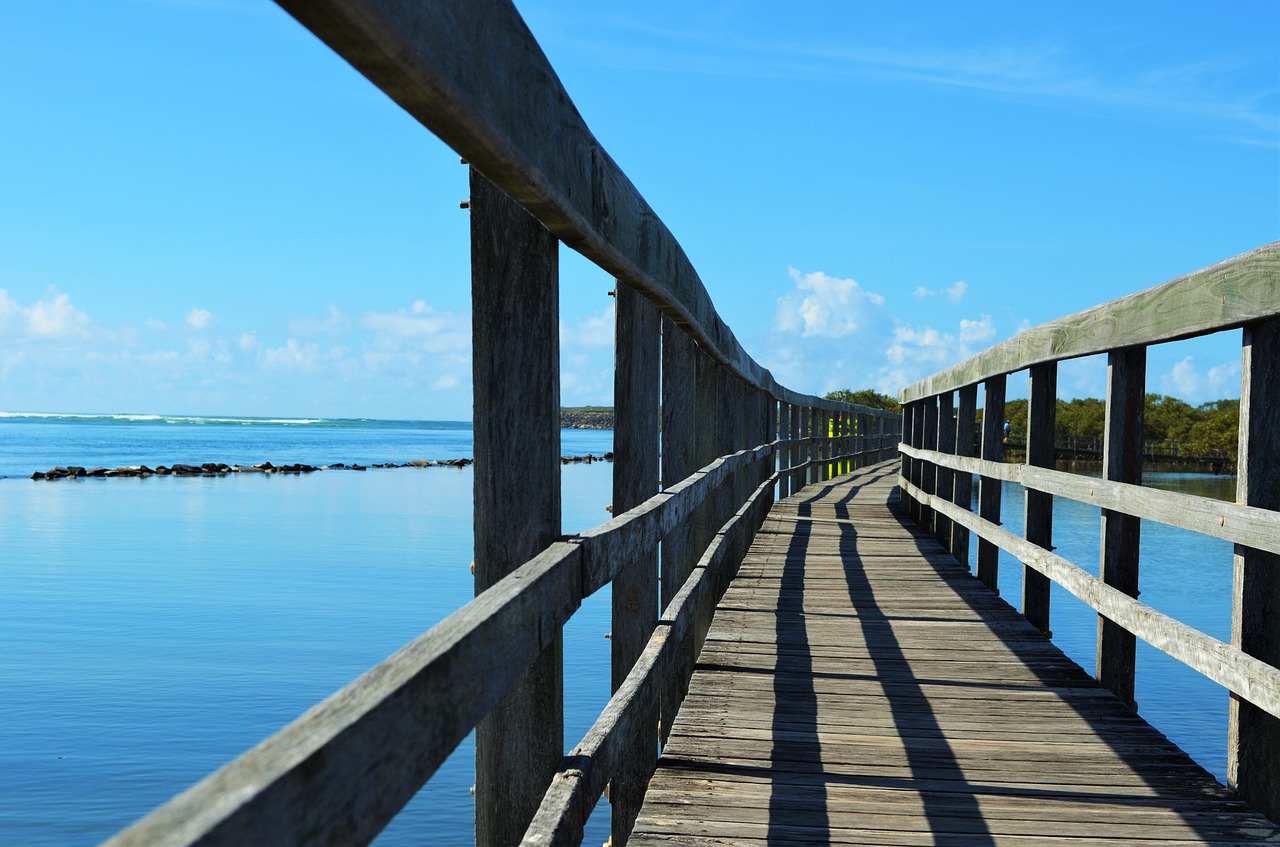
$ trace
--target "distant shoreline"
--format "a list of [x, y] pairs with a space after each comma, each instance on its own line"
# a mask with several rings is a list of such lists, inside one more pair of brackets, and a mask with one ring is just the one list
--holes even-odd
[[607, 407], [587, 406], [583, 407], [561, 407], [561, 428], [600, 430], [612, 430], [614, 426], [614, 407]]

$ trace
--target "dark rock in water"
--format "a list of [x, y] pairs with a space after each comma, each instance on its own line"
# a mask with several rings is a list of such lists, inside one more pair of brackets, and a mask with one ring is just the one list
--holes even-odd
[[155, 473], [159, 475], [170, 475], [172, 472], [170, 468], [166, 466], [161, 465], [155, 469]]
[[250, 465], [235, 465], [235, 471], [241, 473], [262, 473], [263, 471], [261, 467]]
[[351, 470], [360, 471], [365, 471], [367, 467], [357, 464], [352, 464], [350, 467]]
[[85, 475], [93, 477], [104, 477], [106, 474], [106, 469], [102, 467], [95, 467], [87, 470]]
[[332, 469], [346, 469], [347, 466], [343, 463], [334, 463], [329, 466]]
[[31, 479], [34, 480], [43, 480], [47, 478], [47, 473], [38, 471], [33, 473]]
[[175, 463], [171, 468], [172, 472], [179, 475], [194, 475], [203, 473], [202, 468], [195, 466], [184, 464]]
[[605, 453], [602, 458], [607, 461], [613, 462], [614, 458], [614, 455], [612, 451]]

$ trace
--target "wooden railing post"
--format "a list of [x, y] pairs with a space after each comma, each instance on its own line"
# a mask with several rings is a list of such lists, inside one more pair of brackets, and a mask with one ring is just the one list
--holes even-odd
[[[1005, 412], [1006, 376], [1002, 374], [987, 378], [984, 383], [984, 405], [981, 458], [986, 461], [999, 462], [1003, 457], [1003, 427]], [[984, 476], [980, 478], [979, 501], [979, 514], [981, 518], [999, 525], [1001, 516], [1002, 484], [1000, 479]], [[977, 576], [986, 585], [998, 594], [998, 562], [999, 548], [993, 543], [980, 536], [977, 549]]]
[[778, 473], [778, 493], [779, 499], [784, 499], [791, 494], [790, 488], [791, 482], [789, 470], [792, 461], [790, 439], [794, 437], [791, 428], [790, 404], [780, 401], [777, 405], [778, 440], [779, 444], [777, 452], [776, 466]]
[[[792, 444], [790, 448], [791, 464], [792, 469], [799, 465], [803, 465], [806, 453], [802, 440], [805, 436], [805, 407], [800, 405], [792, 405], [790, 411], [790, 429]], [[789, 473], [791, 480], [789, 487], [789, 494], [794, 495], [804, 487], [804, 470], [793, 470]]]
[[[1030, 371], [1026, 464], [1038, 467], [1053, 468], [1055, 461], [1055, 429], [1057, 394], [1056, 386], [1057, 362], [1047, 362], [1031, 366]], [[1050, 579], [1028, 566], [1024, 566], [1022, 611], [1029, 621], [1046, 634], [1050, 634]], [[1025, 503], [1025, 536], [1027, 540], [1047, 550], [1052, 550], [1052, 495], [1027, 488]]]
[[[944, 453], [954, 454], [956, 423], [954, 409], [954, 392], [943, 392], [938, 399], [938, 416], [937, 437], [934, 449]], [[951, 469], [939, 466], [936, 471], [936, 491], [943, 500], [953, 501], [954, 493], [955, 474]], [[942, 514], [936, 514], [935, 519], [935, 534], [945, 548], [951, 551], [952, 533], [952, 522]]]
[[[1238, 458], [1237, 502], [1269, 510], [1280, 510], [1280, 320], [1273, 320], [1244, 327]], [[1230, 698], [1228, 737], [1228, 784], [1249, 803], [1275, 821], [1280, 821], [1280, 720], [1234, 694]], [[1270, 664], [1280, 666], [1280, 621], [1276, 620], [1280, 603], [1280, 556], [1239, 545], [1235, 546], [1232, 615], [1232, 645]]]
[[[560, 453], [558, 319], [558, 243], [553, 236], [517, 204], [473, 169], [470, 182], [473, 338], [475, 591], [478, 595], [553, 542], [560, 533]], [[518, 844], [564, 754], [562, 643], [558, 636], [476, 727], [476, 842], [507, 847]]]
[[[613, 491], [614, 514], [620, 514], [642, 503], [657, 492], [659, 479], [660, 321], [656, 308], [626, 284], [617, 283], [617, 300], [614, 401], [615, 405]], [[657, 549], [634, 551], [612, 583], [611, 690], [617, 692], [643, 651], [657, 623], [659, 597]], [[611, 798], [613, 844], [624, 845], [633, 826], [657, 757], [659, 717], [655, 708], [651, 720], [642, 723], [644, 729], [626, 743], [630, 752], [612, 778]]]
[[[903, 415], [900, 422], [901, 434], [901, 443], [908, 446], [915, 446], [914, 436], [915, 413], [917, 404], [913, 402], [903, 405]], [[900, 453], [900, 475], [903, 480], [914, 484], [915, 480], [914, 472], [915, 460], [905, 453]], [[918, 518], [917, 501], [903, 489], [901, 496], [908, 515], [913, 519]]]
[[[975, 432], [977, 383], [962, 387], [959, 391], [959, 404], [956, 417], [955, 454], [959, 456], [971, 457], [975, 455]], [[972, 510], [972, 474], [967, 472], [956, 472], [954, 476], [953, 502], [967, 511]], [[959, 523], [953, 523], [950, 547], [952, 553], [960, 564], [969, 567], [969, 530]]]
[[[938, 398], [934, 396], [922, 401], [921, 409], [922, 419], [922, 431], [919, 437], [920, 442], [917, 446], [923, 449], [937, 449], [938, 415]], [[923, 461], [919, 472], [920, 479], [917, 484], [927, 494], [933, 495], [936, 491], [937, 467], [933, 462]], [[935, 513], [931, 507], [921, 503], [919, 525], [926, 533], [933, 534], [935, 525]]]
[[[668, 488], [680, 482], [698, 469], [696, 450], [696, 344], [672, 321], [666, 317], [662, 321], [662, 419], [661, 470], [663, 487]], [[663, 538], [661, 552], [660, 589], [660, 607], [666, 609], [689, 577], [699, 555], [695, 545], [694, 519], [683, 522]], [[664, 690], [660, 695], [660, 718], [662, 741], [669, 731], [679, 703], [683, 699], [686, 682], [693, 670], [692, 640], [687, 640], [688, 649], [682, 649], [675, 662], [677, 669], [674, 675], [679, 690]]]
[[[1146, 348], [1137, 347], [1110, 352], [1108, 360], [1108, 382], [1105, 412], [1105, 433], [1103, 471], [1104, 480], [1140, 485], [1142, 473], [1141, 451], [1144, 413]], [[1140, 520], [1134, 516], [1103, 508], [1100, 565], [1100, 577], [1104, 582], [1133, 597], [1138, 597]], [[1133, 634], [1104, 617], [1098, 616], [1098, 629], [1096, 669], [1098, 681], [1136, 710], [1134, 687], [1136, 638]]]

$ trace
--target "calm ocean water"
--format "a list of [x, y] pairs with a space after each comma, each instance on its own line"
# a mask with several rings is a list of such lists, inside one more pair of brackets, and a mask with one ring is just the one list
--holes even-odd
[[[308, 475], [30, 481], [30, 472], [57, 466], [228, 462], [368, 463], [472, 456], [469, 422], [291, 421], [137, 418], [0, 418], [0, 632], [0, 845], [93, 845], [265, 738], [471, 599], [471, 469], [445, 468], [326, 471]], [[380, 845], [473, 843], [473, 749], [469, 738], [378, 840]], [[591, 597], [566, 628], [566, 743], [576, 744], [609, 698], [608, 590]], [[563, 527], [575, 532], [608, 520], [612, 466], [603, 463], [563, 466]], [[564, 454], [601, 454], [612, 449], [611, 432], [564, 430]], [[602, 843], [608, 836], [607, 809], [593, 817], [587, 843]]]
[[[141, 417], [0, 417], [0, 829], [0, 845], [87, 845], [97, 843], [267, 736], [471, 599], [471, 470], [446, 468], [330, 471], [308, 475], [30, 481], [30, 472], [60, 465], [293, 462], [365, 464], [472, 456], [470, 424], [452, 422], [326, 421]], [[1221, 639], [1229, 635], [1231, 545], [1144, 522], [1143, 600]], [[1225, 775], [1226, 694], [1193, 672], [1139, 644], [1138, 696], [1141, 713], [1221, 779]], [[472, 747], [469, 739], [376, 843], [385, 845], [472, 843]], [[609, 698], [609, 599], [607, 589], [590, 598], [566, 628], [566, 744], [575, 744]], [[564, 529], [575, 532], [602, 522], [611, 498], [610, 464], [563, 466]], [[1055, 541], [1060, 553], [1097, 573], [1099, 510], [1060, 500], [1055, 506]], [[1096, 617], [1055, 586], [1052, 624], [1056, 640], [1073, 659], [1092, 670]], [[1152, 474], [1148, 483], [1234, 499], [1234, 479]], [[564, 454], [600, 454], [611, 449], [610, 432], [562, 431]], [[1021, 566], [1007, 558], [1001, 565], [1001, 595], [1018, 604]], [[1003, 521], [1021, 532], [1021, 488], [1006, 485]], [[584, 843], [601, 844], [608, 836], [607, 804], [600, 804]]]

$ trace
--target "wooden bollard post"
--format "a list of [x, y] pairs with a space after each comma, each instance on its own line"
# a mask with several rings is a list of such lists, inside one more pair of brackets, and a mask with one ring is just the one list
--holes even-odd
[[[558, 316], [558, 245], [555, 238], [515, 202], [472, 169], [470, 209], [473, 331], [475, 592], [479, 594], [553, 542], [560, 533], [560, 454]], [[562, 641], [557, 637], [476, 727], [476, 835], [478, 844], [510, 847], [519, 843], [563, 757]]]
[[[1142, 473], [1141, 453], [1144, 421], [1146, 349], [1139, 347], [1110, 352], [1108, 359], [1108, 382], [1105, 412], [1105, 430], [1103, 478], [1116, 482], [1140, 484]], [[1139, 562], [1140, 518], [1103, 508], [1100, 562], [1100, 578], [1106, 583], [1133, 597], [1139, 594]], [[1136, 641], [1132, 633], [1099, 614], [1096, 665], [1098, 681], [1136, 709], [1134, 688]]]
[[[914, 403], [909, 403], [903, 406], [903, 413], [900, 423], [900, 442], [904, 445], [913, 446]], [[913, 482], [913, 468], [914, 460], [903, 451], [900, 455], [900, 477], [904, 482]], [[918, 514], [915, 508], [915, 499], [904, 490], [902, 496], [908, 515], [913, 518]]]
[[[660, 321], [656, 308], [620, 280], [617, 286], [613, 500], [615, 516], [637, 506], [657, 492], [659, 475]], [[643, 651], [657, 623], [659, 597], [657, 548], [629, 551], [628, 561], [612, 582], [612, 691], [617, 692]], [[613, 845], [624, 845], [632, 829], [655, 763], [658, 745], [658, 711], [655, 703], [650, 720], [637, 724], [643, 729], [626, 743], [630, 754], [624, 756], [612, 778], [611, 794]]]
[[[662, 412], [661, 475], [663, 488], [668, 488], [682, 481], [698, 469], [696, 446], [696, 343], [669, 318], [662, 318]], [[662, 540], [660, 584], [660, 606], [665, 610], [687, 580], [698, 558], [693, 519], [683, 522]], [[665, 743], [694, 664], [693, 639], [687, 637], [674, 662], [675, 668], [671, 677], [674, 688], [660, 691], [660, 742]]]
[[[1003, 459], [1003, 428], [1005, 413], [1006, 376], [1002, 374], [986, 379], [984, 383], [984, 405], [981, 456], [984, 461], [999, 462]], [[980, 480], [979, 499], [979, 514], [982, 519], [999, 525], [1001, 514], [1002, 492], [1002, 481], [998, 478], [982, 476]], [[977, 577], [992, 590], [998, 593], [998, 561], [999, 549], [994, 543], [979, 537], [977, 551]]]
[[[960, 388], [956, 422], [955, 455], [970, 457], [975, 455], [975, 434], [977, 383]], [[970, 564], [969, 549], [969, 530], [961, 524], [953, 522], [950, 548], [957, 561], [967, 568]], [[956, 472], [954, 483], [954, 503], [967, 511], [972, 510], [972, 474], [968, 472]]]
[[[938, 419], [937, 436], [935, 449], [942, 453], [954, 455], [956, 424], [954, 405], [954, 392], [947, 391], [938, 397]], [[936, 470], [936, 492], [942, 500], [954, 502], [955, 473], [949, 468], [938, 466]], [[950, 519], [937, 512], [934, 522], [934, 533], [944, 547], [951, 551], [952, 537], [952, 523]]]
[[[938, 418], [939, 414], [938, 397], [932, 396], [922, 401], [923, 423], [923, 430], [918, 447], [925, 449], [936, 450], [938, 445]], [[937, 492], [937, 465], [930, 461], [922, 462], [919, 485], [925, 493], [932, 495]], [[919, 522], [922, 529], [929, 534], [935, 534], [935, 511], [930, 507], [922, 505]]]
[[[1055, 461], [1056, 382], [1057, 362], [1045, 362], [1030, 367], [1029, 404], [1026, 455], [1026, 464], [1039, 467], [1053, 468]], [[1022, 611], [1029, 621], [1045, 634], [1050, 633], [1050, 580], [1038, 571], [1024, 565]], [[1052, 495], [1027, 488], [1025, 502], [1025, 536], [1027, 540], [1047, 550], [1052, 550]]]
[[791, 495], [791, 480], [789, 470], [791, 466], [791, 448], [790, 441], [794, 436], [791, 429], [791, 423], [790, 404], [781, 401], [778, 405], [778, 445], [776, 466], [778, 473], [778, 495], [781, 500]]
[[[1242, 364], [1237, 499], [1245, 505], [1280, 511], [1280, 321], [1273, 320], [1244, 327]], [[1237, 791], [1245, 800], [1274, 821], [1280, 821], [1280, 720], [1233, 694], [1230, 699], [1228, 737], [1228, 785]], [[1232, 645], [1272, 665], [1280, 665], [1280, 629], [1274, 616], [1280, 601], [1280, 556], [1237, 545], [1234, 556]]]

